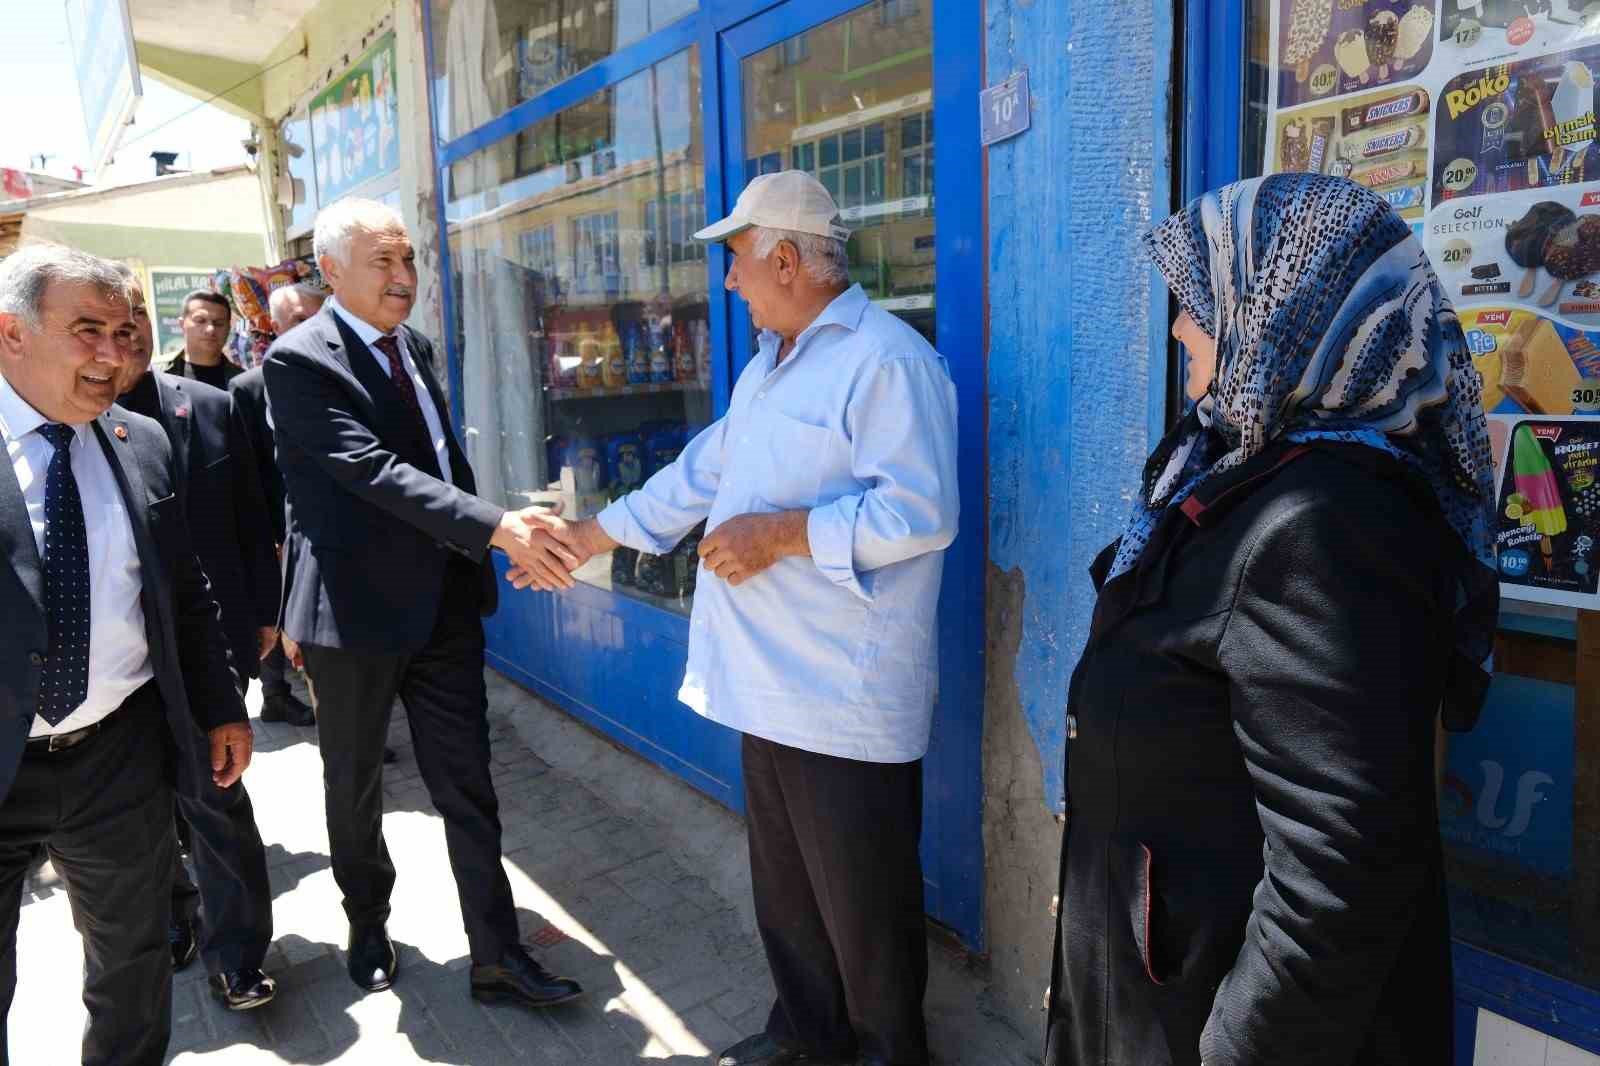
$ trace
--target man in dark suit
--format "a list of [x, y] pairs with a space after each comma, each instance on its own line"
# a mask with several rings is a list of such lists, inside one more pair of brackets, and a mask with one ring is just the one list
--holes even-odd
[[[119, 375], [120, 406], [159, 422], [167, 435], [187, 488], [186, 511], [195, 550], [221, 609], [223, 627], [242, 683], [266, 648], [277, 646], [278, 573], [265, 503], [248, 443], [233, 419], [228, 394], [200, 382], [150, 370], [154, 337], [142, 288], [130, 269], [124, 268], [135, 326], [129, 357]], [[272, 937], [271, 896], [265, 852], [245, 785], [240, 781], [226, 790], [204, 789], [201, 803], [179, 796], [179, 820], [188, 830], [198, 889], [180, 860], [174, 864], [171, 940], [175, 969], [184, 969], [196, 955], [195, 911], [203, 903], [203, 943], [197, 946], [209, 973], [211, 992], [231, 1010], [245, 1010], [265, 1005], [275, 996], [276, 982], [260, 970]]]
[[179, 465], [159, 424], [112, 407], [133, 326], [124, 280], [110, 263], [57, 246], [37, 244], [15, 253], [0, 267], [0, 428], [9, 456], [0, 471], [0, 703], [0, 1011], [8, 1012], [16, 981], [16, 938], [23, 881], [41, 845], [47, 849], [68, 890], [85, 951], [83, 998], [90, 1014], [81, 1049], [85, 1066], [155, 1066], [163, 1061], [170, 1033], [171, 961], [166, 935], [173, 852], [171, 765], [182, 793], [233, 786], [251, 759], [252, 736], [213, 598], [190, 541]]
[[[238, 375], [228, 385], [235, 420], [248, 441], [255, 458], [259, 481], [265, 494], [274, 546], [280, 553], [285, 537], [284, 493], [282, 476], [277, 464], [262, 368], [257, 367]], [[303, 727], [315, 725], [312, 709], [294, 695], [287, 677], [288, 665], [280, 646], [275, 645], [259, 665], [263, 696], [261, 718], [265, 721], [280, 721]], [[298, 286], [287, 286], [274, 291], [269, 302], [274, 328], [279, 336], [316, 313], [326, 297]]]
[[395, 874], [382, 834], [382, 750], [392, 704], [397, 695], [405, 707], [421, 776], [445, 824], [447, 846], [471, 951], [470, 992], [479, 999], [545, 1007], [580, 995], [577, 983], [550, 975], [521, 946], [511, 889], [501, 863], [501, 829], [490, 767], [482, 615], [495, 609], [496, 585], [487, 550], [498, 545], [520, 565], [537, 566], [555, 541], [529, 514], [507, 511], [474, 495], [475, 479], [449, 425], [445, 399], [432, 372], [432, 344], [402, 323], [413, 307], [417, 278], [411, 245], [398, 213], [374, 201], [345, 199], [320, 212], [313, 237], [319, 264], [335, 295], [320, 313], [275, 341], [264, 367], [287, 503], [282, 630], [291, 655], [301, 655], [317, 705], [330, 709], [318, 715], [333, 870], [350, 924], [348, 962], [351, 979], [366, 990], [386, 989], [394, 978], [397, 958], [386, 929]]

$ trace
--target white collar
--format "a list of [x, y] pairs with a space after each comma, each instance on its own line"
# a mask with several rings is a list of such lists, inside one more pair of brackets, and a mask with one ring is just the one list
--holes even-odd
[[327, 304], [357, 335], [370, 349], [378, 339], [385, 336], [398, 336], [398, 331], [386, 334], [352, 312], [342, 305], [336, 296], [329, 298]]

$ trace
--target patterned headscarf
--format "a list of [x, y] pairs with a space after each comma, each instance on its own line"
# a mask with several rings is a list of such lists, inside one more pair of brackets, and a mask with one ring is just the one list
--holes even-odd
[[1239, 182], [1203, 196], [1146, 235], [1147, 248], [1179, 304], [1217, 343], [1217, 373], [1212, 387], [1152, 454], [1110, 576], [1134, 568], [1161, 516], [1207, 480], [1241, 465], [1274, 442], [1342, 441], [1374, 447], [1400, 459], [1429, 483], [1445, 517], [1477, 564], [1466, 567], [1458, 610], [1457, 651], [1471, 664], [1487, 663], [1491, 649], [1498, 590], [1492, 537], [1493, 479], [1491, 450], [1481, 403], [1481, 384], [1453, 309], [1409, 226], [1375, 193], [1346, 179], [1287, 173]]

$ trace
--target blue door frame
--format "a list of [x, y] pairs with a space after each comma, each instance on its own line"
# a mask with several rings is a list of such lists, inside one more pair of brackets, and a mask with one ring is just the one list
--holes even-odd
[[[1238, 0], [1183, 0], [1182, 8], [1187, 30], [1184, 36], [1184, 105], [1182, 115], [1182, 201], [1187, 202], [1205, 191], [1238, 179], [1242, 172], [1241, 135], [1245, 113], [1245, 5]], [[1478, 1008], [1483, 1008], [1588, 1051], [1600, 1054], [1600, 991], [1552, 976], [1457, 940], [1453, 947], [1456, 1006], [1456, 1055], [1458, 1066], [1472, 1066]], [[1514, 618], [1505, 619], [1508, 629], [1521, 624]]]
[[[981, 748], [984, 683], [985, 375], [983, 339], [984, 249], [982, 172], [976, 168], [947, 166], [937, 172], [936, 323], [939, 347], [949, 360], [960, 402], [959, 476], [963, 506], [958, 539], [948, 553], [939, 615], [940, 681], [933, 739], [925, 764], [924, 864], [927, 912], [977, 951], [983, 947], [982, 900]], [[675, 700], [688, 642], [688, 620], [620, 595], [582, 585], [564, 596], [507, 594], [486, 624], [489, 661], [497, 670], [738, 812], [743, 806], [738, 734], [700, 718]], [[746, 56], [863, 6], [862, 0], [702, 0], [701, 10], [617, 52], [483, 126], [434, 146], [450, 390], [457, 433], [462, 426], [462, 354], [456, 348], [445, 196], [449, 166], [690, 46], [699, 48], [702, 87], [707, 213], [729, 210], [743, 186], [743, 102], [740, 62]], [[981, 82], [981, 51], [970, 46], [982, 33], [982, 8], [965, 0], [931, 0], [934, 23], [935, 128], [957, 156], [979, 157], [976, 98]], [[719, 359], [713, 369], [713, 410], [724, 415], [735, 376], [751, 356], [749, 320], [743, 305], [721, 289], [727, 255], [719, 245], [707, 254], [711, 335]], [[431, 4], [423, 5], [430, 71], [434, 66]], [[438, 130], [437, 102], [430, 91], [429, 106]]]

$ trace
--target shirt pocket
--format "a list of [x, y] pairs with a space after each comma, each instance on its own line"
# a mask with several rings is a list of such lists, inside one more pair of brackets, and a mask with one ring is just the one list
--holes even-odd
[[776, 510], [810, 509], [818, 505], [820, 486], [838, 447], [834, 431], [770, 410], [760, 416], [760, 447], [751, 457], [757, 481], [749, 489]]

